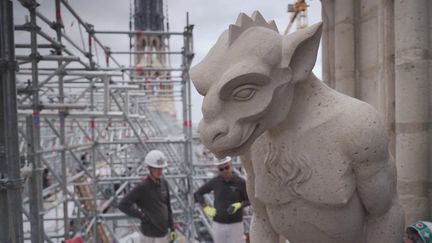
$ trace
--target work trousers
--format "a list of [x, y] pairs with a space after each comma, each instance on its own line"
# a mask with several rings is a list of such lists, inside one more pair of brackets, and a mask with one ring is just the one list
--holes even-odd
[[140, 234], [140, 241], [138, 242], [145, 243], [169, 243], [169, 240], [167, 236], [163, 237], [149, 237], [142, 234]]
[[230, 224], [224, 224], [216, 222], [213, 221], [212, 227], [213, 231], [213, 237], [214, 243], [244, 243], [244, 231], [243, 222], [234, 223]]

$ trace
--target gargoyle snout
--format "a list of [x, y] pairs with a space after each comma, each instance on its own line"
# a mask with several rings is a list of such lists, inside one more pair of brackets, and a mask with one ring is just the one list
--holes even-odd
[[200, 121], [199, 126], [200, 137], [203, 143], [211, 150], [214, 148], [218, 147], [218, 144], [220, 144], [224, 137], [228, 134], [229, 130], [228, 125], [222, 120], [220, 120], [212, 122], [208, 122], [203, 119], [203, 120]]

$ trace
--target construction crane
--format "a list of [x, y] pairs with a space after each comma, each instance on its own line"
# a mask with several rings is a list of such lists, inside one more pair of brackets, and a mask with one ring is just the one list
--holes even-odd
[[284, 32], [284, 35], [288, 34], [295, 20], [297, 19], [297, 29], [301, 29], [307, 27], [308, 25], [307, 10], [308, 6], [305, 0], [295, 0], [297, 1], [293, 4], [288, 4], [288, 12], [292, 14], [291, 15], [289, 23]]

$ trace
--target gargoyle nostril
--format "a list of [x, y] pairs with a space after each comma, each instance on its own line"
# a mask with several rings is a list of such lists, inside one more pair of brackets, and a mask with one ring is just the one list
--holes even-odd
[[227, 134], [225, 133], [227, 132], [219, 132], [217, 133], [216, 133], [212, 140], [212, 143], [216, 142], [217, 140]]

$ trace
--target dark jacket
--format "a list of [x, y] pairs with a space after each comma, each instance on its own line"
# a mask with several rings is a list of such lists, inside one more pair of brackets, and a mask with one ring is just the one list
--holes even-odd
[[154, 237], [163, 237], [168, 233], [168, 229], [173, 229], [173, 223], [171, 206], [170, 202], [169, 187], [167, 182], [165, 179], [161, 179], [159, 183], [154, 182], [149, 176], [144, 181], [139, 184], [130, 192], [124, 196], [119, 205], [120, 210], [129, 216], [139, 218], [141, 221], [141, 231], [145, 236]]
[[199, 188], [194, 194], [195, 201], [201, 204], [201, 205], [205, 204], [204, 194], [214, 191], [214, 205], [217, 213], [213, 219], [215, 222], [228, 224], [233, 223], [241, 222], [243, 219], [243, 210], [241, 209], [233, 214], [228, 214], [228, 209], [230, 205], [237, 202], [241, 202], [243, 207], [250, 205], [247, 194], [245, 180], [239, 176], [233, 173], [233, 177], [229, 181], [225, 181], [222, 176], [218, 176], [212, 179]]

